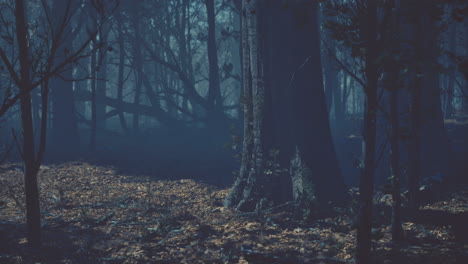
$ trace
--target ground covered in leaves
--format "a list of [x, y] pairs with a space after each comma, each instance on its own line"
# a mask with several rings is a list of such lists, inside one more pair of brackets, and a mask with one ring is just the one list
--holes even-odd
[[[355, 249], [355, 235], [353, 209], [339, 209], [331, 216], [320, 218], [308, 225], [293, 219], [288, 206], [266, 212], [241, 214], [222, 207], [222, 202], [228, 190], [223, 190], [191, 180], [170, 181], [132, 175], [118, 175], [113, 168], [97, 166], [81, 162], [50, 166], [42, 166], [39, 176], [43, 222], [43, 248], [36, 251], [26, 247], [25, 222], [21, 168], [14, 165], [4, 166], [0, 173], [0, 263], [317, 263], [352, 263]], [[373, 248], [375, 263], [468, 263], [468, 246], [465, 240], [456, 237], [457, 229], [447, 223], [437, 224], [404, 222], [406, 243], [392, 244], [388, 223], [383, 220], [373, 228], [374, 243]], [[462, 189], [424, 209], [444, 211], [453, 215], [467, 213], [468, 191]], [[381, 196], [375, 199], [384, 209], [389, 197]], [[382, 219], [388, 219], [383, 209], [379, 213]]]

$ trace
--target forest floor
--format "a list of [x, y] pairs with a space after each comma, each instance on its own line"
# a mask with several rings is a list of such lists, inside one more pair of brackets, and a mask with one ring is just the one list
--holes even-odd
[[[191, 263], [352, 263], [355, 250], [355, 231], [353, 227], [353, 210], [347, 209], [336, 210], [335, 214], [305, 224], [293, 219], [291, 210], [286, 210], [244, 214], [224, 208], [222, 202], [228, 191], [190, 180], [159, 180], [142, 176], [118, 175], [112, 167], [102, 167], [80, 162], [42, 167], [39, 176], [43, 225], [43, 247], [39, 250], [27, 248], [26, 239], [21, 167], [4, 166], [0, 173], [0, 263]], [[375, 263], [395, 264], [412, 263], [468, 263], [468, 247], [465, 237], [458, 237], [468, 222], [456, 218], [453, 226], [449, 217], [444, 217], [448, 222], [404, 222], [405, 242], [392, 244], [386, 209], [376, 212], [384, 220], [373, 228], [373, 256]], [[468, 214], [468, 190], [460, 189], [421, 209], [441, 215], [457, 217]], [[380, 195], [375, 198], [378, 208], [388, 208], [389, 197]]]

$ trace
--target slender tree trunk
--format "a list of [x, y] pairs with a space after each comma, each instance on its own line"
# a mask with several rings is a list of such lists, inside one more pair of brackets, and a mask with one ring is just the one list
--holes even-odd
[[41, 122], [40, 113], [40, 97], [39, 93], [35, 90], [34, 90], [29, 94], [31, 94], [32, 106], [32, 111], [34, 128], [38, 128], [39, 127]]
[[[139, 42], [141, 38], [140, 33], [139, 17], [135, 9], [135, 13], [133, 15], [133, 23], [135, 34], [135, 40], [133, 43], [133, 57], [134, 55], [133, 61], [135, 69], [135, 76], [136, 80], [135, 85], [134, 104], [139, 104], [142, 91], [143, 73], [143, 63], [142, 59], [141, 48]], [[133, 114], [133, 128], [135, 132], [139, 131], [140, 118], [138, 114]]]
[[391, 158], [392, 186], [393, 190], [392, 197], [393, 202], [392, 207], [392, 220], [391, 218], [392, 226], [392, 240], [397, 241], [402, 240], [403, 236], [403, 231], [401, 223], [401, 204], [400, 181], [400, 176], [399, 153], [399, 128], [398, 95], [398, 90], [394, 87], [390, 95], [390, 107], [391, 129]]
[[271, 195], [266, 191], [267, 187], [265, 172], [265, 161], [266, 157], [265, 150], [265, 127], [266, 115], [265, 110], [266, 96], [266, 92], [264, 80], [263, 64], [262, 43], [259, 39], [258, 31], [263, 25], [259, 24], [262, 0], [246, 0], [244, 12], [251, 13], [246, 16], [247, 24], [250, 70], [252, 103], [251, 109], [252, 113], [252, 138], [253, 144], [251, 154], [251, 166], [249, 169], [246, 185], [241, 199], [237, 207], [238, 210], [245, 211], [251, 211], [254, 209], [262, 209], [269, 197], [264, 197]]
[[[53, 118], [51, 136], [51, 141], [53, 148], [58, 156], [62, 158], [67, 158], [71, 157], [73, 151], [76, 151], [79, 146], [79, 139], [77, 123], [75, 112], [75, 107], [73, 87], [73, 67], [68, 67], [65, 71], [61, 72], [59, 77], [52, 78], [50, 82], [52, 110]], [[69, 51], [73, 50], [73, 40], [71, 24], [66, 22], [70, 18], [71, 1], [54, 1], [52, 9], [54, 14], [58, 16], [53, 18], [55, 28], [54, 29], [55, 35], [60, 31], [60, 27], [64, 25], [62, 36], [62, 41], [60, 47], [57, 51], [59, 55], [56, 59], [56, 64], [63, 62], [63, 55], [67, 56]]]
[[119, 102], [119, 105], [117, 109], [119, 112], [119, 119], [122, 129], [126, 134], [128, 131], [127, 123], [121, 105], [123, 101], [124, 78], [125, 51], [125, 47], [124, 36], [122, 25], [122, 15], [120, 14], [117, 19], [118, 34], [119, 54], [118, 80], [117, 94], [117, 98]]
[[[403, 240], [403, 232], [401, 214], [401, 192], [400, 181], [401, 177], [400, 170], [400, 162], [399, 133], [400, 129], [399, 112], [399, 94], [400, 86], [398, 62], [396, 61], [389, 62], [387, 75], [389, 76], [388, 81], [390, 96], [390, 121], [391, 125], [390, 148], [392, 191], [392, 216], [391, 223], [392, 241], [399, 241]], [[393, 35], [391, 38], [391, 49], [395, 55], [400, 47], [397, 36], [400, 31], [400, 5], [399, 0], [394, 0], [393, 6], [391, 31]]]
[[377, 24], [377, 9], [375, 1], [371, 0], [367, 0], [367, 15], [363, 29], [366, 50], [365, 69], [365, 73], [367, 81], [367, 85], [365, 88], [366, 100], [364, 112], [363, 158], [364, 164], [360, 179], [359, 213], [358, 211], [359, 223], [357, 233], [357, 239], [356, 260], [358, 264], [366, 264], [370, 263], [371, 241], [372, 213], [373, 184], [374, 182], [376, 133], [376, 114], [378, 110], [377, 94], [378, 82], [378, 74], [375, 62], [377, 58], [376, 42], [377, 32], [376, 26]]
[[215, 1], [209, 0], [205, 0], [206, 10], [207, 8], [208, 24], [208, 51], [209, 73], [209, 81], [208, 98], [207, 98], [209, 107], [210, 107], [208, 115], [212, 116], [214, 122], [219, 121], [218, 119], [221, 118], [223, 102], [221, 97], [219, 73], [218, 58], [216, 40], [215, 17], [215, 11], [214, 5]]
[[249, 34], [247, 25], [249, 16], [253, 15], [247, 12], [248, 4], [242, 0], [241, 33], [242, 76], [242, 91], [240, 99], [240, 103], [243, 109], [243, 136], [242, 151], [240, 171], [238, 176], [231, 190], [224, 201], [224, 205], [227, 207], [236, 207], [240, 201], [247, 182], [248, 174], [251, 167], [251, 160], [253, 140], [252, 133], [253, 128], [252, 127], [253, 120], [252, 111], [252, 100], [251, 77], [250, 58]]
[[[105, 97], [107, 93], [107, 48], [101, 47], [98, 51], [98, 59], [96, 87], [96, 100], [97, 98], [96, 105], [96, 125], [98, 129], [97, 133], [102, 130], [106, 128], [106, 122], [105, 118], [106, 110], [106, 106], [98, 99]], [[107, 41], [108, 33], [105, 28], [100, 34], [100, 42], [104, 43]]]
[[[29, 93], [25, 93], [20, 100], [21, 117], [23, 141], [23, 147], [22, 152], [24, 163], [24, 176], [26, 201], [27, 235], [29, 244], [34, 247], [40, 246], [41, 242], [41, 223], [40, 214], [39, 193], [37, 181], [37, 172], [35, 156], [35, 148], [33, 122], [32, 113], [31, 98]], [[19, 58], [21, 71], [20, 74], [21, 81], [18, 88], [23, 92], [29, 90], [31, 85], [29, 54], [26, 37], [28, 32], [24, 5], [24, 0], [18, 0], [15, 5], [16, 27], [16, 32], [19, 48]]]
[[[97, 65], [96, 60], [97, 54], [97, 50], [94, 50], [91, 55], [91, 63], [90, 67], [91, 75], [91, 124], [90, 145], [90, 149], [93, 153], [96, 149], [96, 140], [97, 120], [97, 115], [96, 110], [97, 112], [96, 91], [96, 69]], [[93, 42], [93, 49], [95, 49], [96, 42]]]
[[[445, 108], [445, 117], [447, 118], [451, 118], [453, 114], [453, 99], [455, 87], [455, 80], [456, 76], [455, 67], [451, 69], [450, 68], [448, 74], [446, 77], [448, 78], [447, 87], [446, 101]], [[454, 53], [455, 55], [457, 50], [456, 39], [457, 28], [456, 24], [452, 24], [454, 25], [449, 25], [449, 34], [448, 47], [448, 51]]]

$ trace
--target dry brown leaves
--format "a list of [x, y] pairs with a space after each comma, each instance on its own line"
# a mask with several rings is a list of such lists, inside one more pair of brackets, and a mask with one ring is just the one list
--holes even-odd
[[[167, 181], [135, 176], [118, 175], [114, 169], [96, 166], [86, 163], [68, 163], [60, 165], [42, 168], [39, 177], [44, 229], [44, 247], [48, 249], [39, 254], [24, 251], [25, 245], [23, 192], [21, 170], [9, 170], [0, 174], [0, 228], [0, 234], [8, 238], [0, 252], [0, 262], [11, 263], [346, 263], [353, 259], [355, 248], [355, 232], [351, 230], [345, 216], [322, 220], [312, 225], [301, 225], [294, 222], [289, 213], [240, 216], [231, 210], [222, 207], [222, 202], [228, 190], [223, 190], [190, 180]], [[430, 234], [429, 245], [412, 248], [408, 245], [398, 245], [399, 251], [413, 256], [404, 255], [408, 259], [420, 259], [424, 256], [454, 254], [465, 249], [454, 246], [449, 228], [430, 229], [405, 222], [404, 229], [416, 237]], [[374, 248], [380, 254], [377, 258], [388, 263], [406, 263], [402, 262], [391, 262], [395, 247], [391, 242], [389, 227], [384, 226], [377, 231]], [[427, 250], [430, 244], [438, 250]]]

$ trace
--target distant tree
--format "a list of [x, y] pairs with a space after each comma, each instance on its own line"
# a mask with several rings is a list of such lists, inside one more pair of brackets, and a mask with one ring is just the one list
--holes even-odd
[[216, 41], [215, 9], [215, 5], [214, 1], [209, 0], [205, 0], [208, 22], [208, 39], [207, 43], [208, 51], [209, 75], [208, 104], [210, 109], [209, 113], [211, 121], [209, 122], [220, 122], [224, 115], [223, 112], [223, 103], [221, 94], [219, 73], [218, 56]]
[[[68, 156], [79, 147], [79, 140], [77, 123], [77, 119], [75, 113], [75, 105], [73, 93], [73, 64], [69, 64], [60, 71], [57, 75], [50, 79], [49, 85], [51, 92], [52, 113], [51, 136], [51, 146], [56, 154], [63, 158]], [[73, 50], [73, 42], [81, 28], [77, 27], [73, 28], [72, 18], [79, 16], [78, 12], [84, 12], [79, 7], [80, 1], [53, 1], [52, 7], [47, 7], [51, 14], [57, 14], [51, 17], [54, 32], [61, 32], [62, 38], [60, 45], [57, 51], [56, 63], [67, 55]], [[63, 20], [66, 22], [64, 26]]]

